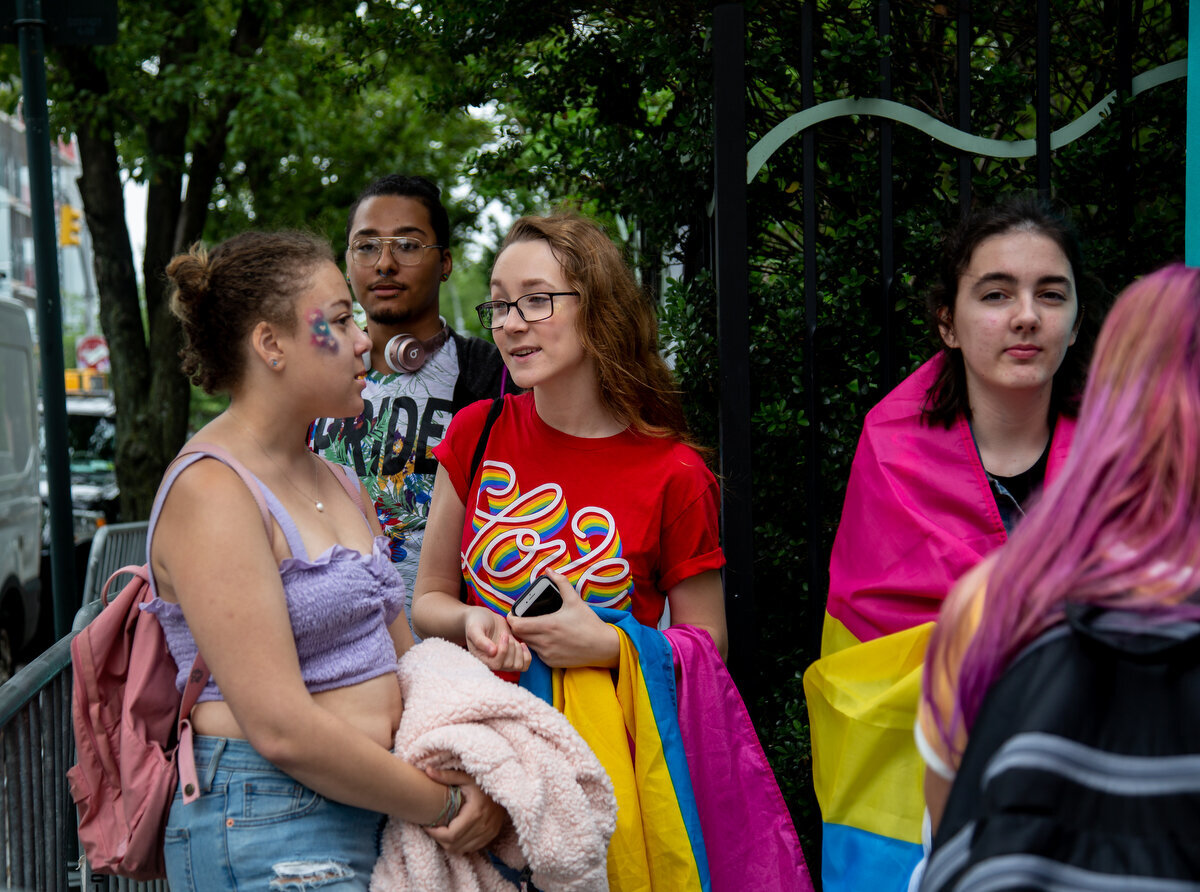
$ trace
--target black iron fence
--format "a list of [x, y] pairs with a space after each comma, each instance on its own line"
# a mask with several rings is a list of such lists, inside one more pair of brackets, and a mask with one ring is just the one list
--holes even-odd
[[[724, 370], [746, 362], [747, 352], [721, 338], [721, 418], [723, 471], [727, 432], [752, 432], [754, 450], [733, 453], [725, 483], [752, 478], [750, 490], [727, 485], [722, 528], [730, 560], [751, 553], [755, 579], [765, 575], [764, 528], [798, 547], [791, 563], [803, 568], [796, 580], [770, 566], [771, 593], [805, 586], [808, 596], [793, 618], [819, 636], [829, 549], [855, 438], [864, 412], [933, 349], [924, 337], [920, 298], [936, 270], [937, 236], [975, 205], [1018, 191], [1038, 191], [1071, 209], [1092, 249], [1093, 266], [1111, 291], [1184, 252], [1188, 5], [1124, 0], [1042, 0], [1013, 7], [960, 0], [941, 3], [883, 0], [874, 2], [746, 5], [727, 3], [714, 6], [715, 152], [714, 217], [718, 320], [750, 319], [750, 397]], [[748, 567], [736, 566], [731, 574], [731, 625], [737, 633], [737, 599], [754, 600]], [[776, 402], [796, 441], [774, 449], [763, 429]], [[747, 59], [744, 115], [721, 84], [741, 68], [742, 52]], [[792, 341], [774, 345], [772, 324], [795, 311], [801, 317]], [[730, 180], [743, 172], [722, 158], [731, 144], [745, 149], [744, 193]], [[797, 45], [799, 56], [776, 63], [771, 55], [779, 45]], [[782, 618], [760, 598], [758, 612], [777, 626]], [[750, 267], [750, 288], [726, 271]], [[797, 385], [775, 386], [774, 377], [795, 377]], [[794, 483], [774, 473], [780, 466], [792, 470]]]

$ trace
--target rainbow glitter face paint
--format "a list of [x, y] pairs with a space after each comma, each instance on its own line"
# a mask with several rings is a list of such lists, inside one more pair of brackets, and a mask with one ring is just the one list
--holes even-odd
[[319, 348], [328, 350], [333, 353], [338, 353], [338, 345], [332, 334], [330, 327], [323, 313], [318, 309], [313, 309], [306, 315], [306, 320], [309, 324], [312, 334], [311, 343]]

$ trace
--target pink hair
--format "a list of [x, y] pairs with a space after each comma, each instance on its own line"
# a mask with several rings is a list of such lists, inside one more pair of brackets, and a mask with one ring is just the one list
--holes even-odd
[[930, 643], [925, 672], [924, 695], [946, 744], [955, 752], [955, 729], [970, 730], [988, 690], [1015, 656], [1043, 630], [1062, 620], [1068, 602], [1185, 616], [1200, 616], [1200, 604], [1188, 600], [1200, 587], [1200, 270], [1174, 263], [1132, 284], [1123, 292], [1106, 319], [1094, 352], [1071, 452], [1063, 470], [998, 554], [988, 580], [978, 627], [962, 659], [949, 727], [942, 722], [932, 696], [934, 678], [952, 678], [950, 630], [960, 627], [972, 593], [958, 590], [946, 603]]

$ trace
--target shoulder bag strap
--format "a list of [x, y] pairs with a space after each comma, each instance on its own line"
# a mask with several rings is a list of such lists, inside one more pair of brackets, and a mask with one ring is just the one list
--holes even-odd
[[190, 722], [190, 713], [207, 683], [210, 675], [203, 657], [198, 652], [185, 685], [177, 721], [176, 736], [178, 747], [176, 762], [185, 805], [199, 798], [200, 792], [197, 769], [195, 765], [192, 730]]
[[[504, 406], [504, 399], [503, 396], [494, 399], [487, 415], [477, 444], [472, 459], [469, 471], [467, 491], [468, 500], [473, 491], [475, 479], [484, 454], [491, 430], [502, 411]], [[460, 601], [465, 604], [468, 599], [468, 593], [465, 578], [460, 583]]]
[[494, 399], [487, 415], [470, 465], [467, 489], [468, 493], [473, 489], [475, 477], [485, 451], [492, 427], [504, 408], [504, 400], [502, 396]]

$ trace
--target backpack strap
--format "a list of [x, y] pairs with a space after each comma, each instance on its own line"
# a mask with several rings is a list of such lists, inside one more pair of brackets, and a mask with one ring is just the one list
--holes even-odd
[[225, 464], [235, 472], [251, 492], [259, 509], [267, 534], [269, 544], [274, 547], [274, 526], [271, 521], [270, 513], [259, 481], [242, 463], [223, 447], [210, 443], [187, 443], [180, 451], [172, 463], [189, 454], [197, 453], [213, 457]]
[[[491, 430], [504, 408], [504, 398], [501, 396], [494, 399], [487, 415], [476, 446], [470, 465], [466, 491], [468, 499], [474, 488], [474, 481], [483, 457], [490, 435]], [[462, 579], [460, 583], [459, 601], [467, 604], [468, 596], [466, 580]]]
[[177, 763], [183, 801], [187, 804], [200, 797], [200, 787], [194, 758], [193, 735], [190, 720], [191, 711], [208, 682], [210, 674], [202, 656], [198, 652], [184, 688], [176, 725], [176, 739], [178, 743]]
[[[197, 652], [183, 692], [176, 723], [176, 738], [178, 749], [176, 762], [183, 789], [183, 799], [186, 804], [199, 797], [198, 775], [195, 766], [190, 713], [210, 678], [210, 673], [202, 656]], [[128, 573], [142, 580], [148, 588], [151, 584], [149, 564], [127, 566], [112, 573], [102, 589], [101, 598], [104, 604], [108, 605], [108, 590], [115, 579]], [[90, 688], [89, 693], [92, 700], [99, 700], [99, 691]], [[88, 639], [81, 634], [75, 640], [82, 644]]]
[[[920, 888], [934, 892], [958, 888], [967, 875], [1011, 878], [1031, 869], [1020, 888], [1119, 888], [1119, 881], [1136, 888], [1193, 888], [1176, 878], [1196, 875], [1187, 839], [1166, 839], [1162, 833], [1195, 809], [1195, 772], [1182, 767], [1200, 759], [1193, 705], [1200, 690], [1200, 625], [1193, 620], [1083, 603], [1065, 605], [1065, 620], [1047, 629], [1013, 660], [987, 692], [970, 732]], [[1129, 800], [1147, 797], [1153, 804], [1130, 813]], [[1130, 834], [1122, 816], [1136, 814], [1137, 832]], [[1081, 807], [1088, 810], [1087, 821], [1075, 821]]]
[[222, 447], [209, 443], [187, 443], [168, 466], [158, 490], [149, 520], [146, 541], [146, 564], [149, 574], [149, 583], [153, 592], [157, 593], [150, 554], [155, 529], [168, 492], [178, 476], [197, 459], [187, 460], [188, 455], [209, 456], [221, 462], [237, 473], [252, 495], [259, 510], [266, 532], [269, 546], [274, 548], [274, 522], [260, 482], [239, 460]]

